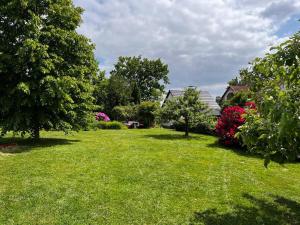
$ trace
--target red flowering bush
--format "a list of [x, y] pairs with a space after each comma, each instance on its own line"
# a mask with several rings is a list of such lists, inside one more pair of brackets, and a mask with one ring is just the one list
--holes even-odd
[[[235, 135], [238, 129], [238, 127], [244, 124], [245, 120], [242, 115], [246, 113], [245, 109], [239, 106], [229, 106], [224, 109], [221, 116], [218, 121], [217, 125], [216, 126], [216, 133], [220, 138], [221, 143], [222, 143], [228, 146], [238, 145], [239, 143], [237, 139], [236, 140]], [[250, 104], [249, 106], [246, 107], [250, 107]]]
[[252, 109], [256, 110], [256, 104], [253, 102], [246, 102], [245, 104], [245, 108]]

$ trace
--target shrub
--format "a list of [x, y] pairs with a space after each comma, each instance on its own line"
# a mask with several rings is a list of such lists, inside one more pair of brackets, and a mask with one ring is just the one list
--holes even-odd
[[100, 129], [117, 130], [126, 129], [128, 128], [123, 124], [117, 121], [108, 122], [100, 121], [99, 121], [97, 127]]
[[126, 106], [117, 106], [113, 108], [112, 113], [113, 118], [118, 121], [125, 121], [136, 120], [137, 118], [137, 114], [138, 106], [134, 105], [130, 105]]
[[138, 110], [138, 118], [139, 122], [143, 124], [145, 128], [153, 127], [155, 124], [156, 113], [159, 108], [159, 104], [156, 102], [143, 102], [139, 105]]
[[[258, 113], [249, 116], [245, 125], [241, 129], [242, 131], [240, 135], [247, 148], [253, 151], [263, 154], [266, 160], [264, 165], [267, 165], [273, 157], [278, 158], [283, 162], [296, 160], [300, 153], [300, 74], [299, 60], [300, 52], [300, 32], [298, 32], [290, 38], [290, 39], [276, 47], [272, 47], [270, 52], [265, 57], [255, 59], [248, 68], [242, 71], [241, 75], [243, 80], [245, 80], [249, 86], [258, 107]], [[256, 126], [256, 132], [252, 129]], [[264, 145], [260, 145], [263, 141]]]
[[[215, 133], [216, 119], [215, 117], [211, 116], [203, 116], [200, 118], [196, 118], [196, 120], [192, 122], [190, 126], [190, 130], [192, 133], [207, 134], [211, 135]], [[173, 126], [176, 131], [185, 131], [185, 122], [182, 120], [175, 122]]]
[[98, 113], [97, 113], [95, 118], [96, 118], [97, 121], [102, 121], [106, 122], [110, 121], [110, 119], [105, 113], [101, 112], [100, 112]]
[[220, 138], [220, 142], [226, 145], [227, 146], [234, 146], [239, 145], [239, 141], [238, 140], [235, 136], [238, 129], [243, 123], [244, 125], [245, 119], [243, 118], [243, 114], [245, 114], [245, 109], [239, 106], [229, 106], [231, 107], [226, 107], [223, 111], [221, 116], [218, 121], [216, 127], [216, 133]]

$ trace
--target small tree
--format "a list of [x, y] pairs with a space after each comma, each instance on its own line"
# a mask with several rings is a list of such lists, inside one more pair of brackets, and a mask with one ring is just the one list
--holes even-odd
[[182, 118], [184, 120], [185, 128], [185, 136], [188, 137], [189, 135], [189, 130], [191, 123], [191, 122], [197, 115], [202, 113], [206, 114], [210, 113], [209, 112], [208, 106], [201, 102], [199, 90], [192, 88], [187, 88], [185, 91], [183, 96], [177, 97], [174, 98], [166, 102], [160, 112], [160, 116], [162, 121], [168, 121], [172, 120], [174, 121], [178, 121]]
[[153, 127], [155, 124], [155, 119], [156, 113], [159, 108], [159, 104], [156, 102], [142, 102], [138, 107], [138, 118], [141, 123], [143, 123], [145, 128]]

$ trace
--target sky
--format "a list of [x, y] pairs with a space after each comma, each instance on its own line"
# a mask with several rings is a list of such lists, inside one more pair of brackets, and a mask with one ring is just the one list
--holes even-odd
[[183, 88], [189, 86], [197, 86], [208, 91], [214, 96], [221, 95], [225, 90], [228, 81], [237, 76], [240, 69], [247, 66], [249, 62], [256, 57], [261, 56], [272, 46], [285, 40], [294, 33], [300, 30], [300, 0], [74, 0], [75, 5], [84, 8], [83, 21], [78, 31], [92, 40], [96, 45], [95, 53], [100, 65], [100, 70], [106, 70], [107, 74], [111, 71], [119, 56], [136, 56], [141, 55], [150, 59], [160, 58], [169, 65], [171, 83], [166, 88]]

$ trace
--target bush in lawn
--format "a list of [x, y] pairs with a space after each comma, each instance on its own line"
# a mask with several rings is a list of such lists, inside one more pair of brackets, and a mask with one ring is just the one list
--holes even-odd
[[[195, 118], [195, 121], [192, 121], [190, 127], [190, 131], [194, 133], [205, 134], [209, 134], [211, 135], [215, 133], [215, 129], [217, 121], [217, 119], [213, 116], [205, 115], [207, 116], [202, 115]], [[185, 123], [182, 119], [178, 121], [173, 124], [175, 130], [180, 131], [185, 131]]]
[[153, 127], [155, 125], [156, 113], [159, 108], [159, 104], [157, 102], [153, 102], [147, 101], [148, 102], [143, 102], [139, 105], [138, 110], [138, 118], [139, 122], [143, 124], [145, 128]]
[[245, 109], [239, 106], [229, 106], [224, 109], [221, 116], [218, 121], [218, 122], [216, 126], [216, 133], [220, 138], [220, 142], [226, 145], [227, 146], [235, 146], [239, 145], [239, 141], [238, 140], [235, 136], [238, 129], [243, 123], [244, 125], [245, 119], [243, 118], [243, 114], [245, 114]]
[[113, 121], [109, 122], [99, 121], [98, 124], [98, 128], [101, 129], [116, 130], [127, 129], [127, 127], [123, 124], [122, 123], [117, 121]]
[[113, 118], [118, 121], [129, 121], [136, 120], [137, 118], [137, 116], [138, 106], [134, 105], [129, 105], [125, 106], [117, 106], [113, 108], [112, 113]]

